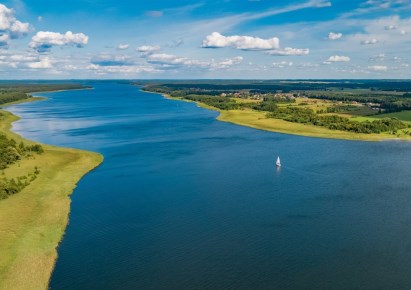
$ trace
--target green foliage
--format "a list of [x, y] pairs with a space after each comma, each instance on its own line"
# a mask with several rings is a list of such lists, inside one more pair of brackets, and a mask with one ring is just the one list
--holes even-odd
[[37, 176], [40, 172], [36, 166], [34, 172], [29, 174], [26, 176], [20, 176], [16, 178], [11, 178], [9, 179], [4, 177], [0, 179], [0, 200], [8, 198], [8, 197], [21, 191], [33, 181], [37, 178]]
[[188, 95], [183, 97], [185, 98], [183, 99], [192, 100], [190, 101], [200, 102], [213, 107], [223, 110], [230, 110], [237, 109], [239, 108], [239, 104], [235, 101], [227, 97], [215, 96], [210, 96], [192, 95]]
[[44, 152], [42, 146], [38, 144], [27, 146], [22, 142], [18, 143], [13, 139], [8, 139], [5, 135], [0, 133], [0, 170], [7, 168], [10, 165], [14, 163], [23, 158], [31, 156], [33, 153], [40, 154]]
[[305, 95], [310, 98], [338, 101], [347, 102], [374, 103], [380, 104], [381, 109], [383, 109], [387, 112], [396, 112], [404, 110], [411, 110], [411, 100], [408, 96], [408, 94], [400, 95], [388, 94], [384, 94], [349, 92], [344, 92], [327, 91], [323, 92], [305, 92]]
[[368, 134], [373, 133], [390, 132], [394, 133], [401, 129], [404, 129], [410, 126], [395, 118], [390, 118], [378, 119], [371, 122], [369, 121], [361, 122], [355, 121], [351, 121], [347, 118], [336, 115], [319, 115], [312, 110], [307, 108], [293, 107], [283, 107], [267, 114], [267, 117], [271, 118], [282, 119], [286, 121], [325, 127], [332, 130], [337, 130], [348, 131], [358, 133], [364, 133]]
[[274, 112], [278, 110], [278, 107], [277, 102], [271, 101], [264, 101], [259, 103], [253, 104], [251, 104], [251, 108], [255, 110], [271, 112]]

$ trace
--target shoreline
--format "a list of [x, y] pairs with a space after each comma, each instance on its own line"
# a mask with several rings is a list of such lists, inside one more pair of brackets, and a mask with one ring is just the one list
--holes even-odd
[[45, 97], [37, 96], [39, 97], [31, 97], [29, 98], [16, 101], [7, 103], [0, 105], [0, 110], [6, 110], [5, 108], [9, 106], [18, 104], [27, 103], [38, 101], [41, 101], [49, 99]]
[[266, 113], [252, 110], [228, 110], [226, 111], [197, 102], [180, 98], [171, 97], [171, 96], [165, 93], [160, 93], [144, 91], [144, 92], [158, 94], [169, 100], [180, 101], [195, 103], [199, 107], [218, 112], [220, 114], [215, 118], [220, 121], [270, 132], [307, 137], [342, 140], [374, 142], [391, 141], [398, 141], [407, 142], [411, 141], [411, 137], [402, 138], [389, 134], [370, 134], [354, 133], [346, 131], [332, 130], [322, 127], [297, 123], [293, 123], [278, 119], [268, 119], [265, 117]]
[[38, 178], [20, 192], [0, 201], [0, 250], [2, 254], [0, 258], [0, 289], [47, 289], [58, 257], [57, 249], [64, 236], [69, 220], [71, 196], [80, 180], [88, 173], [98, 167], [102, 162], [104, 157], [98, 153], [88, 151], [45, 144], [29, 140], [12, 131], [12, 123], [21, 118], [4, 109], [10, 105], [47, 99], [43, 97], [33, 97], [21, 101], [3, 104], [1, 108], [2, 118], [0, 125], [0, 132], [18, 142], [22, 141], [27, 144], [41, 144], [44, 149], [44, 153], [33, 158], [22, 160], [6, 169], [6, 175], [15, 176], [31, 169], [35, 166], [39, 166], [40, 172]]

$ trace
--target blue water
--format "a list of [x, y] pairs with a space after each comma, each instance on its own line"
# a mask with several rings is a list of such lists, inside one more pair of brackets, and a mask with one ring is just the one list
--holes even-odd
[[[94, 82], [92, 90], [47, 93], [49, 100], [18, 105], [8, 108], [23, 119], [14, 124], [13, 129], [28, 138], [43, 142], [101, 152], [105, 157], [104, 163], [81, 180], [72, 197], [72, 207], [67, 232], [59, 248], [59, 257], [51, 281], [52, 289], [411, 289], [411, 142], [357, 142], [310, 138], [266, 132], [217, 121], [215, 112], [199, 108], [195, 104], [168, 100], [159, 95], [144, 93], [134, 86], [112, 82]], [[284, 166], [278, 172], [274, 165], [278, 153]]]

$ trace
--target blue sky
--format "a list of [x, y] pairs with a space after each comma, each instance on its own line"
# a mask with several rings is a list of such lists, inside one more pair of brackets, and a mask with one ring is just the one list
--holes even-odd
[[293, 1], [273, 0], [222, 0], [202, 1], [182, 0], [178, 1], [164, 0], [138, 1], [92, 0], [51, 1], [41, 0], [13, 0], [0, 2], [0, 79], [7, 79], [134, 78], [239, 78], [243, 79], [326, 78], [411, 78], [411, 0], [361, 0], [355, 1], [329, 0], [297, 0]]

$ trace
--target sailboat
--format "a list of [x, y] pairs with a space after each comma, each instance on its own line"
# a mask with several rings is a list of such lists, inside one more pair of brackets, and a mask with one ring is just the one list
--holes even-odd
[[276, 165], [277, 167], [281, 167], [280, 157], [278, 156], [276, 161]]

